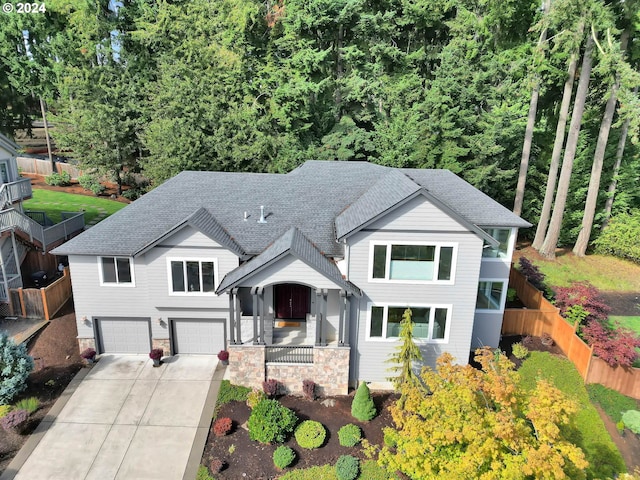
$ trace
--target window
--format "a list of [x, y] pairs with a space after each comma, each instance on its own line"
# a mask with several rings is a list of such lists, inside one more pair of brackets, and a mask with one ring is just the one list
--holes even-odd
[[500, 310], [502, 303], [502, 299], [504, 287], [504, 283], [495, 281], [479, 281], [478, 292], [476, 305], [476, 309], [491, 310]]
[[191, 260], [169, 259], [169, 272], [171, 280], [170, 285], [170, 293], [196, 294], [200, 293], [211, 294], [215, 292], [216, 265], [214, 260]]
[[498, 247], [494, 247], [485, 241], [483, 248], [483, 258], [506, 258], [509, 252], [509, 246], [511, 233], [510, 229], [489, 228], [483, 230], [490, 235], [500, 243]]
[[102, 284], [117, 285], [133, 285], [133, 278], [130, 258], [124, 257], [101, 257]]
[[440, 282], [451, 282], [453, 278], [454, 264], [454, 245], [443, 245], [435, 244], [431, 245], [417, 244], [385, 244], [372, 244], [372, 253], [370, 278], [375, 280], [396, 281], [404, 282], [411, 281]]
[[444, 342], [448, 337], [448, 325], [450, 306], [424, 306], [416, 307], [382, 306], [372, 306], [370, 312], [369, 339], [397, 339], [400, 335], [401, 323], [404, 312], [409, 307], [412, 312], [412, 320], [414, 324], [413, 330], [413, 334], [416, 339]]

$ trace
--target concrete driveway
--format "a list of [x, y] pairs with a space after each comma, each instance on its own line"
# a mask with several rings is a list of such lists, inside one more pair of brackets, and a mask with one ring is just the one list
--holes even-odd
[[16, 458], [0, 478], [20, 480], [49, 479], [54, 480], [170, 480], [193, 479], [201, 456], [223, 371], [219, 369], [214, 380], [214, 373], [218, 362], [216, 356], [170, 356], [161, 367], [155, 369], [147, 355], [104, 355], [79, 384], [62, 409], [47, 416], [29, 440], [36, 447], [25, 445], [23, 459]]

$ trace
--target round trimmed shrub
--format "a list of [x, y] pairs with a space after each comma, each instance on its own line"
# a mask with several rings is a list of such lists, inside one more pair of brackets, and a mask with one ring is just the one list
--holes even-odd
[[362, 432], [360, 428], [356, 425], [352, 424], [348, 424], [340, 428], [338, 432], [339, 442], [341, 446], [349, 447], [353, 447], [359, 443], [362, 438]]
[[359, 474], [359, 461], [357, 458], [350, 455], [342, 455], [338, 460], [336, 464], [336, 475], [339, 480], [353, 480], [357, 478]]
[[622, 421], [625, 427], [631, 430], [633, 433], [640, 434], [640, 411], [636, 410], [630, 410], [622, 413]]
[[294, 460], [296, 456], [294, 450], [287, 446], [281, 445], [274, 451], [273, 458], [274, 465], [279, 469], [284, 469], [291, 465]]
[[311, 420], [305, 420], [296, 429], [294, 435], [299, 446], [306, 449], [312, 449], [319, 448], [324, 443], [326, 436], [326, 428], [319, 422]]
[[284, 442], [288, 434], [292, 432], [298, 419], [293, 411], [282, 405], [277, 400], [265, 399], [258, 403], [252, 411], [248, 421], [249, 436], [251, 440], [258, 441], [265, 444]]

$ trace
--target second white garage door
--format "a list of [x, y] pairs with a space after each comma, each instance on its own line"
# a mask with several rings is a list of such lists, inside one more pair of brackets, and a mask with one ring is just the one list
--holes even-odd
[[176, 354], [216, 354], [225, 348], [225, 335], [224, 320], [202, 319], [173, 319], [173, 332], [174, 336], [173, 341], [174, 349]]
[[101, 344], [101, 353], [120, 353], [139, 354], [148, 353], [151, 347], [150, 336], [150, 323], [149, 319], [126, 318], [99, 318], [97, 322]]

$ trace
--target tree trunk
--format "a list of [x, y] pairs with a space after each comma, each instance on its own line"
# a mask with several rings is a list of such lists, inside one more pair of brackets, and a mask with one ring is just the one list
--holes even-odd
[[[516, 215], [520, 215], [522, 211], [523, 202], [531, 148], [534, 129], [541, 81], [540, 77], [536, 72], [534, 79], [534, 83], [531, 98], [526, 127], [517, 185], [513, 211]], [[546, 40], [548, 30], [544, 28], [541, 33], [538, 43], [538, 49], [541, 49], [543, 44]], [[548, 11], [551, 0], [543, 1], [543, 15]]]
[[573, 165], [577, 147], [586, 98], [587, 97], [592, 64], [592, 57], [593, 39], [590, 33], [587, 39], [578, 86], [574, 102], [574, 106], [559, 181], [555, 199], [553, 212], [546, 237], [540, 250], [540, 254], [550, 259], [554, 259], [565, 209]]
[[577, 67], [578, 53], [576, 52], [571, 57], [568, 70], [568, 76], [564, 86], [563, 96], [560, 109], [555, 138], [551, 159], [543, 204], [539, 221], [537, 226], [536, 233], [532, 246], [539, 250], [542, 245], [545, 238], [555, 191], [559, 165], [564, 143], [566, 124], [571, 103], [574, 80]]
[[[626, 141], [630, 124], [630, 118], [627, 118], [622, 127], [620, 137], [617, 148], [612, 180], [608, 188], [607, 198], [604, 210], [604, 218], [601, 229], [604, 229], [607, 225], [611, 216], [612, 207], [617, 187], [618, 176], [625, 148]], [[635, 87], [634, 94], [638, 93], [638, 87]]]
[[[574, 254], [581, 257], [585, 255], [589, 242], [594, 219], [598, 195], [600, 188], [600, 182], [606, 148], [617, 102], [617, 95], [620, 85], [620, 79], [618, 75], [611, 88], [610, 96], [607, 102], [601, 123], [595, 151], [591, 174], [582, 222], [582, 226], [573, 249]], [[626, 50], [629, 33], [627, 29], [622, 33], [621, 44], [622, 51]]]
[[48, 125], [46, 115], [46, 110], [44, 102], [42, 98], [43, 97], [39, 97], [41, 112], [43, 119], [43, 121], [47, 146], [48, 157], [52, 168], [52, 174], [57, 172], [56, 168], [56, 164], [52, 157], [52, 151], [50, 138], [48, 130]]

